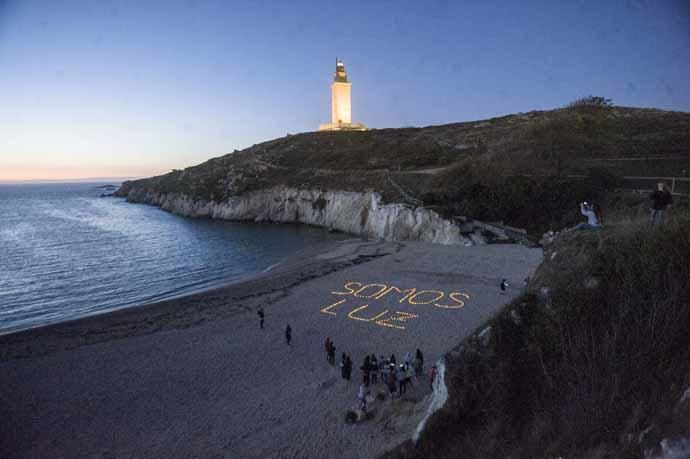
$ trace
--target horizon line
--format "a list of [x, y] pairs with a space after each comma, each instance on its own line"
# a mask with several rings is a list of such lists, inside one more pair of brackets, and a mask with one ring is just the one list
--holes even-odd
[[146, 178], [145, 176], [116, 176], [112, 177], [96, 177], [76, 178], [54, 179], [10, 179], [6, 180], [0, 179], [0, 184], [29, 184], [52, 183], [90, 183], [113, 182], [121, 182], [127, 180]]

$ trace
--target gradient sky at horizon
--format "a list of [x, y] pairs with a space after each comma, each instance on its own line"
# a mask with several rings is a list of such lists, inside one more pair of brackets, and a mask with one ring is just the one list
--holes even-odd
[[353, 84], [353, 119], [374, 127], [422, 126], [472, 120], [530, 110], [556, 108], [586, 94], [609, 96], [618, 105], [690, 111], [690, 1], [462, 2], [458, 1], [282, 2], [242, 1], [140, 1], [0, 0], [0, 180], [152, 175], [187, 166], [285, 134], [314, 130], [330, 118], [330, 86], [336, 56], [343, 59]]

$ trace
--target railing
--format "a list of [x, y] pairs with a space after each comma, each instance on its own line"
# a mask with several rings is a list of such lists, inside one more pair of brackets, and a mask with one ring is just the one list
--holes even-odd
[[[686, 196], [690, 196], [690, 186], [682, 188], [686, 188], [688, 192], [684, 193], [677, 190], [677, 185], [688, 183], [690, 183], [690, 177], [679, 177], [657, 176], [624, 176], [622, 180], [631, 180], [659, 182], [664, 182], [668, 184], [670, 181], [670, 191], [672, 195]], [[655, 188], [653, 183], [648, 189], [627, 188], [630, 190], [637, 192], [649, 192]]]
[[402, 189], [402, 187], [395, 182], [392, 178], [388, 169], [386, 169], [386, 176], [389, 182], [402, 196], [413, 204], [417, 206], [423, 206], [423, 201], [420, 200], [413, 197]]

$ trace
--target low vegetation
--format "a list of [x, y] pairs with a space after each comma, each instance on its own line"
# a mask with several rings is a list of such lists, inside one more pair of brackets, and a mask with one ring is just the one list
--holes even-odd
[[646, 223], [613, 224], [599, 232], [582, 232], [561, 234], [545, 251], [545, 260], [526, 291], [487, 324], [490, 330], [481, 340], [475, 334], [447, 356], [449, 368], [447, 374], [450, 397], [446, 406], [432, 417], [417, 446], [408, 443], [388, 454], [387, 458], [477, 458], [498, 457], [639, 458], [658, 449], [662, 438], [690, 434], [690, 405], [679, 408], [679, 401], [690, 384], [690, 294], [690, 220], [686, 214], [663, 228], [650, 230]]
[[[222, 201], [229, 197], [273, 186], [319, 189], [380, 192], [386, 202], [406, 202], [415, 205], [433, 206], [446, 216], [460, 215], [487, 221], [502, 221], [506, 224], [527, 229], [535, 235], [577, 220], [577, 202], [584, 199], [592, 201], [600, 199], [602, 190], [624, 185], [621, 176], [673, 176], [686, 175], [690, 168], [690, 114], [649, 109], [614, 107], [605, 98], [589, 97], [562, 109], [524, 113], [478, 121], [420, 128], [378, 129], [361, 132], [316, 132], [291, 135], [266, 142], [210, 160], [202, 164], [149, 179], [124, 183], [120, 194], [124, 194], [132, 187], [156, 193], [182, 193], [194, 199]], [[653, 182], [645, 182], [641, 187], [653, 187]]]

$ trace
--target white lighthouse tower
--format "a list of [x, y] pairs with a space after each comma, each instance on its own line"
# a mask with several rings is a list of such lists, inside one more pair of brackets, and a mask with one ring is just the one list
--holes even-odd
[[351, 84], [348, 80], [348, 77], [343, 62], [336, 58], [336, 68], [334, 76], [334, 80], [331, 86], [331, 100], [332, 104], [331, 123], [323, 124], [319, 127], [319, 131], [348, 130], [367, 130], [366, 126], [360, 123], [352, 123], [351, 96]]

